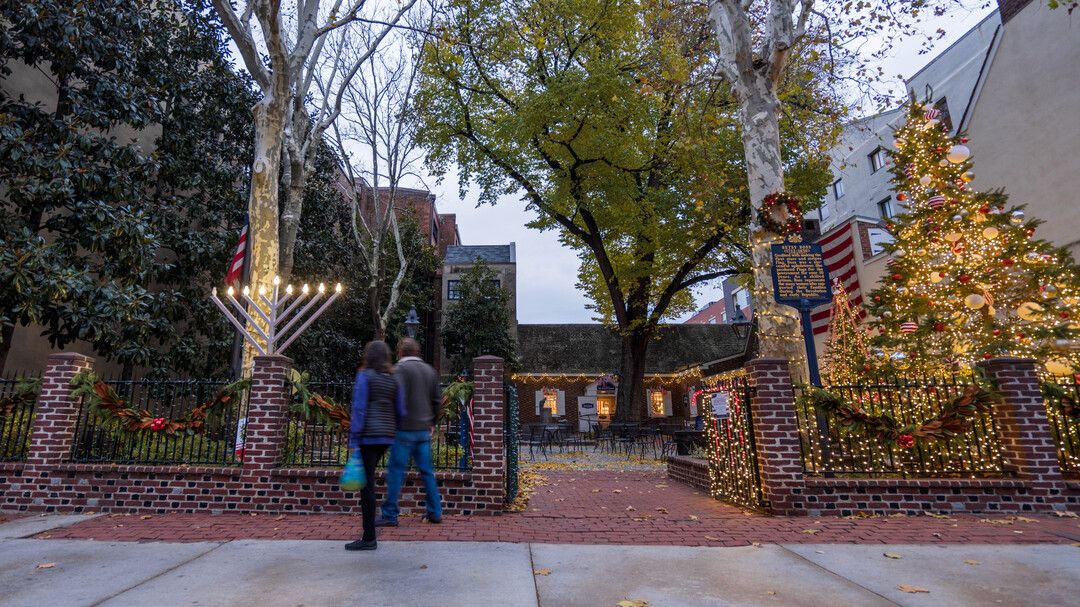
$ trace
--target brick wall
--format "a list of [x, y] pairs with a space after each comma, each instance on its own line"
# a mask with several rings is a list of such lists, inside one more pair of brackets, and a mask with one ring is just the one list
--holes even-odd
[[[849, 515], [860, 511], [877, 514], [934, 512], [939, 513], [1027, 512], [1080, 509], [1080, 480], [1061, 475], [1033, 360], [1001, 358], [983, 362], [981, 366], [995, 383], [1005, 400], [993, 410], [1000, 442], [1011, 473], [1007, 478], [828, 478], [805, 476], [794, 410], [794, 397], [785, 360], [760, 358], [747, 365], [748, 377], [755, 388], [751, 403], [759, 470], [765, 499], [770, 510], [776, 514]], [[682, 457], [669, 460], [669, 476], [697, 486], [702, 479], [695, 477]]]
[[[235, 467], [78, 464], [69, 462], [79, 403], [70, 397], [70, 380], [77, 372], [92, 368], [93, 359], [75, 354], [60, 354], [50, 357], [32, 433], [30, 454], [25, 462], [0, 463], [0, 510], [43, 512], [78, 512], [86, 510], [147, 513], [182, 512], [359, 512], [359, 494], [342, 492], [338, 486], [339, 469], [301, 468], [279, 468], [287, 394], [284, 379], [292, 361], [278, 356], [256, 358], [250, 397], [244, 465]], [[437, 472], [445, 514], [500, 514], [505, 496], [503, 425], [502, 359], [484, 356], [474, 361], [478, 392], [474, 401], [474, 465], [471, 471]], [[409, 471], [400, 497], [403, 511], [423, 512], [424, 491], [417, 473]], [[375, 478], [379, 495], [385, 487], [384, 472]]]
[[681, 456], [669, 456], [667, 463], [667, 473], [669, 478], [679, 481], [706, 492], [710, 492], [710, 484], [708, 462], [704, 459]]

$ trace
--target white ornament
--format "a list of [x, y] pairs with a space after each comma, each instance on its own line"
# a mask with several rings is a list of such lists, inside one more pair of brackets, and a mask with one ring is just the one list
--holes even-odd
[[928, 175], [925, 175], [920, 178], [920, 184], [924, 186], [928, 186], [932, 182], [932, 178]]
[[958, 144], [951, 147], [948, 151], [946, 157], [948, 161], [955, 164], [959, 164], [967, 160], [971, 154], [969, 148], [961, 144]]
[[985, 303], [985, 299], [982, 295], [978, 294], [970, 294], [965, 298], [964, 302], [967, 307], [973, 309], [978, 309], [982, 308]]
[[1000, 234], [999, 230], [995, 227], [991, 226], [984, 229], [982, 233], [985, 239], [991, 240], [997, 238]]

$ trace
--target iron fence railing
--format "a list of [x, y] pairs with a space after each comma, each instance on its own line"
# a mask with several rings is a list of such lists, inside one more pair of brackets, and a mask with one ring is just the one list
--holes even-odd
[[31, 431], [35, 411], [36, 399], [32, 395], [26, 397], [20, 396], [24, 383], [35, 381], [38, 377], [25, 374], [18, 374], [0, 379], [0, 461], [20, 461], [25, 459], [28, 451]]
[[1054, 378], [1050, 381], [1061, 389], [1060, 393], [1054, 394], [1047, 393], [1045, 401], [1049, 426], [1057, 449], [1059, 461], [1062, 470], [1068, 472], [1080, 472], [1080, 416], [1075, 408], [1080, 406], [1080, 386], [1074, 378]]
[[711, 398], [722, 398], [722, 403], [714, 408], [713, 415], [708, 416], [706, 423], [705, 449], [709, 463], [711, 491], [714, 497], [745, 507], [757, 509], [766, 506], [763, 495], [754, 434], [754, 424], [750, 405], [753, 389], [744, 378], [734, 378], [709, 391], [716, 394]]
[[[113, 424], [99, 420], [84, 403], [77, 421], [71, 461], [88, 463], [241, 465], [243, 455], [237, 451], [238, 426], [247, 414], [247, 395], [224, 407], [220, 418], [215, 418], [205, 431], [196, 433], [178, 432], [174, 434], [146, 430], [130, 432]], [[165, 380], [137, 379], [133, 380], [105, 379], [121, 399], [167, 420], [179, 419], [196, 406], [215, 397], [230, 380]]]
[[[844, 429], [832, 415], [814, 411], [807, 399], [796, 398], [796, 410], [805, 469], [808, 474], [832, 475], [926, 477], [995, 476], [1005, 475], [1004, 463], [993, 416], [989, 413], [976, 415], [967, 431], [948, 440], [919, 440], [909, 448], [873, 437], [870, 433]], [[943, 377], [917, 380], [898, 378], [873, 384], [824, 386], [827, 390], [846, 402], [856, 404], [869, 415], [889, 415], [902, 426], [917, 426], [936, 417], [947, 403], [971, 384], [966, 378]], [[823, 432], [820, 424], [823, 420], [828, 427]]]
[[[323, 424], [311, 418], [306, 419], [296, 411], [290, 410], [286, 432], [286, 443], [282, 465], [288, 467], [324, 467], [343, 466], [348, 457], [348, 434], [337, 428], [328, 428]], [[467, 424], [463, 424], [460, 419], [443, 417], [433, 430], [431, 446], [434, 469], [439, 470], [466, 470], [472, 465], [465, 456], [465, 438], [469, 430]], [[331, 398], [334, 402], [348, 405], [351, 401], [353, 385], [351, 381], [308, 382], [307, 387], [312, 393]], [[387, 455], [379, 463], [379, 467], [385, 467]]]

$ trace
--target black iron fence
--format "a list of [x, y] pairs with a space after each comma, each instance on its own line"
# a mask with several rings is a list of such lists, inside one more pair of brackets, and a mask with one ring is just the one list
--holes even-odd
[[[236, 451], [238, 429], [247, 412], [247, 396], [226, 406], [219, 418], [215, 417], [204, 432], [190, 433], [181, 431], [174, 434], [146, 430], [130, 432], [111, 423], [100, 421], [85, 402], [77, 422], [71, 461], [87, 463], [238, 465], [242, 463], [241, 454]], [[213, 399], [230, 380], [159, 380], [141, 379], [131, 380], [105, 379], [121, 399], [166, 420], [177, 420], [203, 402]]]
[[[328, 428], [322, 423], [291, 410], [288, 417], [283, 465], [289, 467], [324, 467], [343, 466], [348, 457], [348, 434], [338, 428]], [[431, 444], [433, 464], [436, 470], [465, 470], [471, 467], [470, 461], [465, 457], [469, 427], [457, 417], [451, 418], [443, 417], [433, 431]], [[351, 381], [308, 382], [307, 387], [310, 391], [347, 406], [351, 401], [353, 385]], [[385, 455], [378, 465], [385, 468], [386, 460]]]
[[[909, 447], [877, 438], [870, 432], [844, 429], [834, 416], [818, 411], [797, 391], [796, 410], [805, 469], [808, 474], [921, 477], [999, 476], [1005, 473], [1002, 454], [992, 415], [988, 413], [976, 415], [967, 431], [948, 440], [919, 440]], [[966, 378], [944, 377], [919, 380], [894, 379], [874, 384], [824, 386], [828, 391], [872, 416], [890, 415], [901, 427], [918, 426], [938, 416], [946, 404], [971, 384]]]
[[1045, 390], [1047, 414], [1048, 420], [1058, 453], [1059, 462], [1062, 470], [1069, 472], [1080, 472], [1080, 385], [1072, 378], [1054, 378], [1050, 383], [1058, 387], [1058, 390]]
[[708, 457], [712, 495], [716, 498], [742, 506], [756, 509], [765, 506], [762, 491], [759, 466], [757, 460], [752, 416], [750, 404], [753, 388], [747, 384], [745, 378], [735, 378], [709, 391], [713, 414], [707, 417], [705, 448]]
[[0, 378], [0, 461], [20, 461], [25, 459], [28, 449], [36, 402], [36, 396], [29, 383], [41, 381], [36, 376], [24, 375], [12, 375], [6, 378]]

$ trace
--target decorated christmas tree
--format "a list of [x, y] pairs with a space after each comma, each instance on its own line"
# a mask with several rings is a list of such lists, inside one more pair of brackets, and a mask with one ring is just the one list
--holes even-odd
[[825, 344], [823, 380], [830, 385], [859, 383], [871, 369], [866, 327], [860, 324], [860, 311], [852, 306], [847, 293], [840, 281], [834, 279], [833, 294], [829, 332]]
[[896, 132], [895, 149], [891, 154], [895, 197], [905, 208], [889, 227], [896, 240], [887, 247], [893, 258], [880, 286], [871, 293], [868, 304], [875, 319], [877, 353], [895, 370], [923, 373], [963, 370], [978, 360], [1000, 355], [1036, 358], [1041, 368], [1058, 376], [1077, 372], [1080, 356], [1074, 347], [1080, 330], [1080, 269], [1066, 252], [1034, 237], [1038, 222], [1026, 217], [1021, 207], [1011, 206], [1003, 191], [978, 192], [969, 185], [975, 179], [966, 137], [950, 137], [936, 110], [913, 102], [907, 106], [907, 123]]

